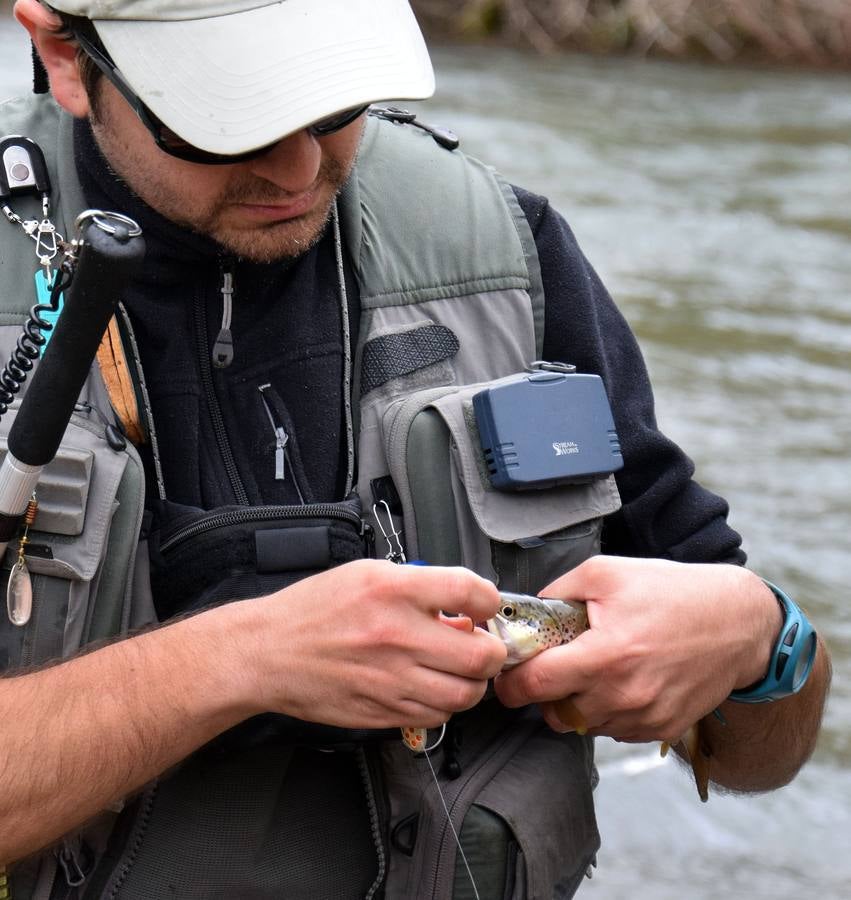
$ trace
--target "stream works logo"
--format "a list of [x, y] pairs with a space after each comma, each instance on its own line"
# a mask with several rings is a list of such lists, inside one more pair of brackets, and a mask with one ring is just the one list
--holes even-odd
[[577, 443], [570, 441], [563, 442], [553, 442], [552, 445], [556, 456], [562, 456], [576, 454], [580, 453], [580, 449]]

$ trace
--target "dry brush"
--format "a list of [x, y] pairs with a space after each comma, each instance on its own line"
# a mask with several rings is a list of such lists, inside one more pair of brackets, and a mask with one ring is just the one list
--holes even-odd
[[565, 48], [599, 53], [616, 52], [675, 57], [702, 56], [725, 62], [738, 59], [761, 59], [780, 63], [851, 67], [851, 0], [412, 0], [420, 20], [431, 33], [478, 39], [493, 37], [529, 45], [546, 54]]

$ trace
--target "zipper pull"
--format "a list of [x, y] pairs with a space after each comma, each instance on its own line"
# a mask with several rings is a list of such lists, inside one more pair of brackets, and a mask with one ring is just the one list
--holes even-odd
[[362, 520], [361, 534], [364, 545], [366, 558], [371, 559], [376, 558], [376, 550], [375, 531], [372, 525], [365, 520]]
[[56, 853], [58, 862], [63, 872], [67, 886], [73, 889], [83, 885], [87, 877], [86, 867], [83, 860], [82, 848], [79, 844], [79, 839], [66, 839]]
[[223, 281], [221, 291], [223, 299], [223, 310], [221, 327], [218, 333], [212, 352], [212, 362], [215, 367], [221, 369], [227, 368], [231, 364], [234, 355], [232, 334], [230, 329], [232, 314], [233, 274], [226, 270], [223, 274]]
[[281, 481], [285, 480], [286, 474], [285, 464], [286, 458], [286, 446], [289, 440], [289, 436], [285, 431], [283, 427], [279, 426], [275, 428], [276, 438], [275, 465], [275, 480]]
[[275, 480], [284, 481], [286, 477], [286, 465], [287, 445], [289, 441], [289, 437], [283, 425], [277, 424], [265, 392], [272, 386], [268, 383], [259, 386], [263, 405], [275, 435]]

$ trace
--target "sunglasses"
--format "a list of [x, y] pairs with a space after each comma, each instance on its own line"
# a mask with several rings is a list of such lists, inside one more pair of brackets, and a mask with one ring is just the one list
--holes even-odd
[[[279, 143], [281, 139], [260, 148], [237, 154], [222, 154], [206, 151], [190, 144], [161, 122], [127, 83], [120, 71], [104, 50], [100, 48], [84, 34], [76, 30], [73, 35], [79, 46], [129, 104], [153, 138], [157, 147], [165, 153], [185, 161], [209, 165], [222, 165], [238, 163], [257, 158], [268, 152]], [[312, 135], [319, 137], [328, 136], [350, 125], [369, 108], [369, 104], [345, 110], [312, 123], [305, 129]]]

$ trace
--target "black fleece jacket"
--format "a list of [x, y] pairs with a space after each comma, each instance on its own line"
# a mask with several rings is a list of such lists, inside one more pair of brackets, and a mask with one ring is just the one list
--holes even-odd
[[[299, 490], [306, 501], [339, 499], [344, 475], [341, 392], [342, 356], [339, 297], [333, 243], [329, 234], [292, 264], [259, 264], [228, 258], [214, 242], [173, 225], [133, 196], [109, 171], [85, 123], [76, 122], [75, 147], [79, 172], [89, 205], [120, 210], [138, 219], [144, 230], [148, 251], [143, 273], [132, 286], [126, 303], [134, 326], [152, 404], [169, 500], [206, 509], [236, 502], [265, 503], [298, 502]], [[625, 461], [617, 480], [624, 507], [604, 524], [604, 553], [698, 561], [745, 562], [738, 534], [726, 524], [727, 504], [694, 481], [692, 461], [656, 427], [651, 388], [639, 348], [626, 322], [581, 251], [567, 223], [544, 198], [515, 187], [515, 193], [531, 225], [539, 253], [546, 300], [544, 358], [574, 363], [579, 371], [602, 375], [609, 395]], [[233, 274], [233, 362], [223, 370], [207, 365], [222, 319], [222, 281], [225, 270]], [[275, 433], [270, 416], [289, 434], [287, 478], [275, 480]], [[346, 281], [353, 344], [357, 336], [359, 297], [353, 274], [347, 270]], [[222, 462], [221, 439], [225, 433], [245, 496], [240, 496]]]

